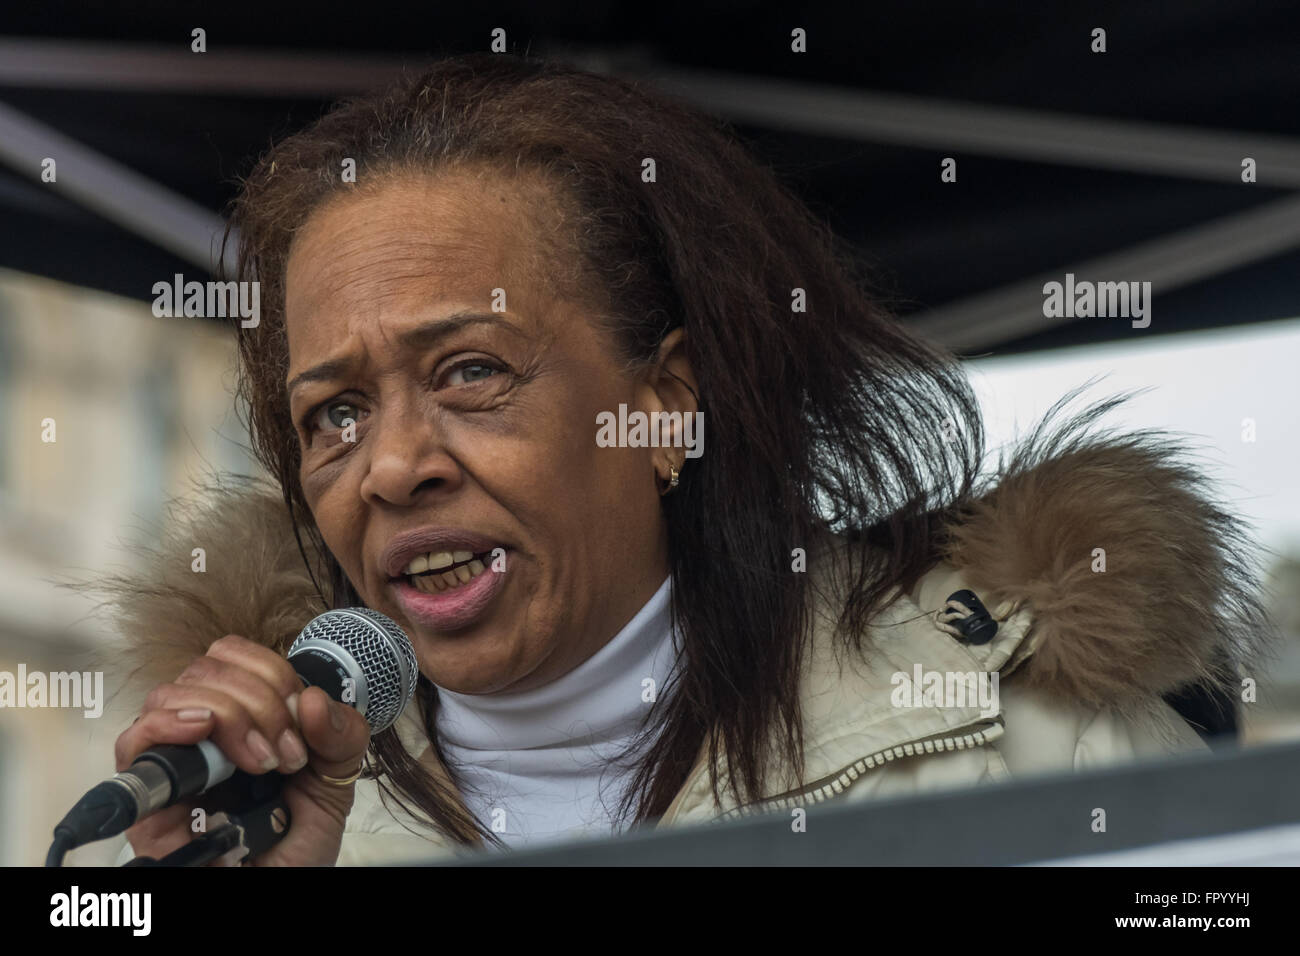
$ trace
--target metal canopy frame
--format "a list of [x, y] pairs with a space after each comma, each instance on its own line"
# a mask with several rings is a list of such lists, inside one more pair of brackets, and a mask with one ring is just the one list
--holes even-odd
[[[1254, 158], [1265, 188], [1300, 189], [1300, 139], [1020, 110], [698, 70], [669, 70], [631, 63], [620, 66], [618, 56], [567, 51], [567, 58], [585, 68], [633, 75], [727, 120], [771, 128], [885, 144], [1239, 184], [1242, 158]], [[405, 64], [392, 58], [233, 50], [196, 54], [173, 47], [0, 39], [0, 85], [247, 96], [307, 95], [327, 97], [364, 90], [391, 79]], [[1289, 197], [983, 293], [912, 317], [912, 328], [952, 349], [977, 350], [1064, 322], [1042, 315], [1041, 285], [1070, 271], [1080, 276], [1141, 277], [1164, 293], [1300, 246], [1300, 197]], [[212, 273], [223, 223], [219, 216], [23, 114], [0, 103], [0, 160], [39, 181], [42, 158], [52, 155], [59, 163], [57, 190], [126, 229]]]

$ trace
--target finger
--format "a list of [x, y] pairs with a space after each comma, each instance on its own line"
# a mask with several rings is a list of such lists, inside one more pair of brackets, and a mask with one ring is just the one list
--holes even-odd
[[[312, 687], [302, 691], [300, 702], [301, 725], [311, 753], [309, 769], [290, 778], [282, 793], [293, 823], [279, 849], [290, 858], [296, 855], [306, 859], [336, 857], [342, 832], [355, 795], [355, 784], [335, 785], [324, 781], [319, 774], [342, 778], [351, 777], [362, 766], [370, 737], [369, 724], [355, 709], [333, 701], [320, 688]], [[266, 861], [259, 858], [253, 866]]]
[[331, 776], [342, 777], [350, 776], [358, 770], [364, 758], [370, 740], [370, 729], [365, 719], [357, 710], [334, 701], [321, 689], [312, 687], [302, 692], [299, 709], [303, 734], [311, 754], [310, 764], [314, 770]]
[[286, 701], [283, 685], [275, 687], [250, 670], [215, 656], [203, 656], [192, 661], [175, 683], [182, 685], [199, 685], [219, 689], [239, 702], [249, 714], [263, 737], [272, 744], [284, 773], [293, 773], [306, 765], [307, 753], [304, 742], [297, 730], [295, 718]]
[[215, 716], [209, 708], [183, 708], [179, 709], [156, 709], [148, 711], [139, 718], [116, 739], [115, 748], [116, 771], [120, 772], [126, 770], [140, 753], [157, 744], [195, 744], [211, 735], [215, 724]]
[[279, 758], [242, 703], [223, 690], [208, 686], [188, 684], [160, 684], [151, 691], [145, 704], [149, 708], [177, 709], [208, 708], [214, 713], [212, 730], [209, 737], [222, 753], [241, 769], [255, 775], [277, 768], [280, 764]]
[[216, 641], [208, 648], [207, 655], [238, 666], [257, 675], [277, 692], [287, 702], [296, 722], [297, 718], [296, 712], [297, 696], [303, 688], [303, 682], [286, 659], [274, 651], [241, 636], [231, 634]]
[[136, 856], [147, 856], [160, 859], [190, 842], [195, 834], [191, 830], [193, 804], [188, 801], [182, 801], [147, 817], [127, 830], [126, 836]]

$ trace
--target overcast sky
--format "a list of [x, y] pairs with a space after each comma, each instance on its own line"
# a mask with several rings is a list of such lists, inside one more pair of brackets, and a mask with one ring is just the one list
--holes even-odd
[[[1222, 496], [1253, 522], [1264, 546], [1300, 557], [1300, 324], [1299, 320], [1144, 339], [1137, 329], [1120, 345], [1093, 346], [1020, 356], [970, 361], [971, 379], [985, 409], [988, 444], [991, 449], [1028, 430], [1057, 398], [1096, 375], [1106, 376], [1085, 393], [1079, 403], [1136, 387], [1153, 387], [1110, 415], [1108, 422], [1133, 427], [1156, 427], [1188, 434], [1219, 480]], [[1243, 419], [1255, 420], [1255, 442], [1243, 441]]]

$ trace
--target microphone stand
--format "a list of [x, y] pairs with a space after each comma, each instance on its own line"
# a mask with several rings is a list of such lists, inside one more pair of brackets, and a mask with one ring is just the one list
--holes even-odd
[[239, 770], [227, 780], [205, 793], [219, 813], [224, 812], [228, 821], [160, 859], [144, 856], [129, 861], [123, 866], [202, 866], [241, 846], [248, 850], [245, 859], [254, 857], [267, 851], [282, 839], [289, 826], [289, 811], [282, 794], [283, 778], [280, 774], [251, 775]]
[[124, 867], [143, 866], [201, 866], [225, 854], [239, 846], [242, 840], [240, 828], [233, 824], [225, 824], [192, 841], [160, 859], [144, 856], [134, 858], [123, 865]]

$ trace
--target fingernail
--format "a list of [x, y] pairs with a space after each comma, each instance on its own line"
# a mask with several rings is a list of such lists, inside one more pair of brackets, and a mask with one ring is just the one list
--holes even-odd
[[286, 772], [295, 772], [306, 765], [308, 758], [305, 748], [292, 730], [286, 729], [280, 737], [279, 742], [280, 753], [282, 757]]
[[300, 726], [298, 710], [299, 698], [299, 693], [295, 693], [286, 698], [285, 704], [287, 708], [290, 712], [295, 725]]
[[331, 701], [329, 709], [331, 724], [335, 731], [339, 732], [343, 731], [345, 727], [345, 723], [342, 706]]
[[249, 732], [246, 738], [246, 744], [260, 762], [261, 768], [268, 771], [274, 769], [279, 765], [279, 761], [266, 739], [257, 729], [253, 728]]
[[182, 721], [189, 721], [198, 722], [205, 721], [212, 717], [212, 710], [204, 708], [188, 708], [177, 711], [177, 718]]

